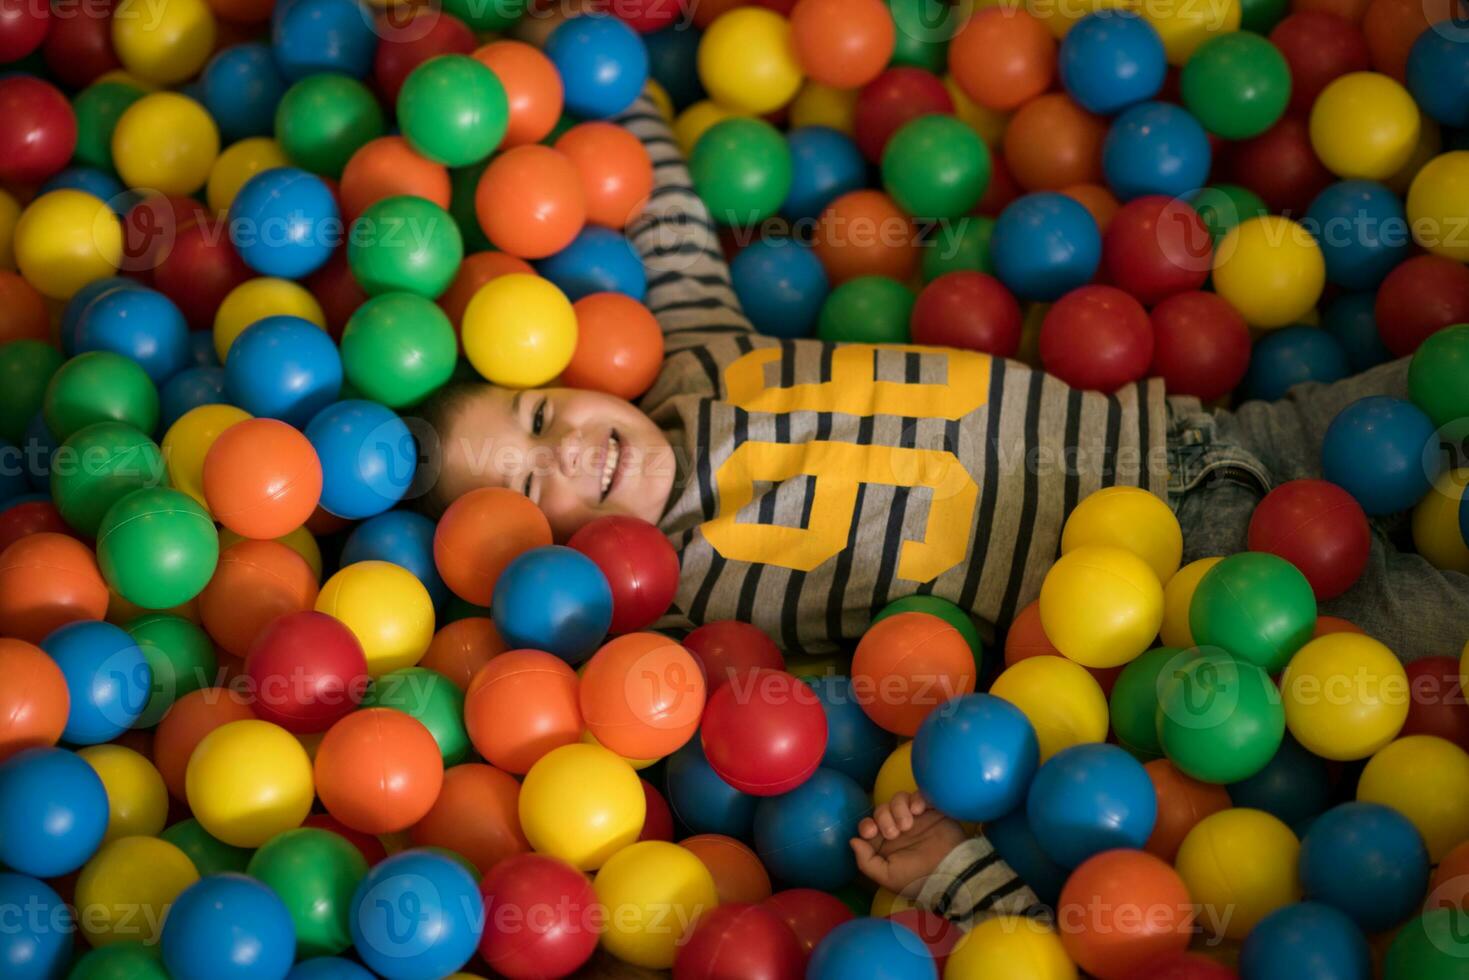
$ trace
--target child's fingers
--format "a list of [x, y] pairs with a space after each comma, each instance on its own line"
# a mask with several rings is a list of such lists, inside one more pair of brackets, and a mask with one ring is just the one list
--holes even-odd
[[913, 793], [909, 800], [909, 807], [911, 814], [915, 817], [920, 816], [931, 808], [929, 803], [921, 793]]
[[858, 833], [860, 837], [866, 840], [876, 837], [879, 831], [876, 822], [871, 818], [864, 818], [859, 822], [858, 829]]
[[900, 792], [890, 801], [891, 809], [899, 830], [905, 832], [911, 829], [913, 825], [913, 814], [911, 810], [909, 794]]
[[887, 863], [885, 859], [878, 853], [870, 841], [862, 838], [852, 838], [850, 842], [859, 870], [870, 878], [877, 880], [882, 875]]
[[889, 840], [897, 839], [900, 832], [891, 807], [878, 809], [874, 814], [874, 818], [883, 837]]

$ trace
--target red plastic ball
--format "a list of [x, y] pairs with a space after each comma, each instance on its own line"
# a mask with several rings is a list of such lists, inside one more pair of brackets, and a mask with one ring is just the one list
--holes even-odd
[[721, 980], [738, 977], [742, 980], [799, 980], [804, 975], [805, 959], [799, 940], [777, 913], [761, 905], [733, 903], [721, 905], [705, 913], [677, 951], [672, 970], [673, 980]]
[[288, 614], [277, 619], [258, 634], [246, 658], [246, 670], [254, 695], [251, 707], [256, 716], [295, 733], [320, 733], [357, 707], [365, 693], [369, 682], [365, 654], [353, 633], [337, 619], [314, 610]]
[[1238, 974], [1226, 966], [1201, 954], [1182, 952], [1172, 952], [1149, 961], [1127, 976], [1127, 980], [1238, 980]]
[[992, 276], [972, 271], [957, 271], [944, 274], [931, 282], [920, 292], [911, 315], [911, 333], [914, 343], [974, 350], [1001, 357], [1013, 357], [1019, 347], [1023, 325], [1023, 316], [1018, 302], [1005, 286]]
[[991, 177], [984, 194], [976, 207], [976, 212], [981, 215], [995, 217], [1024, 192], [1014, 177], [1002, 153], [994, 153], [991, 160]]
[[757, 796], [773, 796], [788, 792], [805, 782], [818, 768], [828, 740], [825, 713], [813, 690], [804, 682], [783, 670], [755, 669], [734, 676], [708, 699], [701, 730], [702, 745], [711, 767], [726, 782], [738, 790]]
[[179, 307], [193, 330], [211, 329], [217, 308], [232, 289], [255, 275], [239, 256], [224, 230], [223, 222], [203, 220], [180, 229], [170, 250], [162, 258], [154, 272], [154, 285]]
[[1442, 256], [1422, 255], [1403, 262], [1389, 273], [1378, 289], [1374, 310], [1379, 333], [1386, 347], [1397, 357], [1412, 354], [1425, 339], [1442, 328], [1469, 321], [1469, 267]]
[[112, 21], [114, 6], [112, 0], [93, 0], [87, 5], [88, 16], [53, 17], [51, 27], [42, 48], [43, 57], [52, 76], [68, 88], [81, 89], [106, 73], [121, 67], [112, 43]]
[[682, 643], [694, 656], [705, 676], [707, 690], [710, 696], [733, 677], [750, 669], [761, 668], [779, 671], [785, 670], [784, 658], [776, 644], [762, 631], [754, 625], [733, 620], [723, 620], [707, 623], [690, 632]]
[[51, 84], [33, 76], [17, 74], [0, 80], [0, 180], [24, 183], [37, 183], [45, 180], [64, 168], [70, 160], [76, 145], [78, 133], [75, 115], [65, 96]]
[[37, 533], [52, 533], [69, 535], [73, 533], [61, 517], [54, 504], [50, 500], [23, 501], [0, 511], [0, 552], [19, 539]]
[[1170, 297], [1157, 305], [1150, 314], [1154, 337], [1153, 359], [1149, 374], [1164, 378], [1169, 394], [1192, 395], [1206, 402], [1222, 397], [1238, 385], [1248, 369], [1251, 347], [1249, 329], [1243, 318], [1233, 306], [1215, 294], [1204, 292], [1183, 292]]
[[[189, 197], [151, 193], [132, 205], [123, 216], [123, 255], [120, 271], [137, 275], [146, 281], [153, 277], [157, 268], [172, 253], [182, 230], [210, 220], [210, 213], [201, 202]], [[210, 231], [228, 237], [221, 225]]]
[[378, 43], [373, 62], [373, 77], [383, 98], [393, 104], [407, 76], [419, 65], [431, 58], [447, 54], [469, 55], [477, 45], [475, 35], [461, 19], [434, 6], [408, 7], [408, 16], [404, 16], [400, 8], [385, 10], [377, 18]]
[[1287, 115], [1264, 133], [1252, 139], [1229, 144], [1217, 172], [1256, 193], [1272, 211], [1304, 213], [1317, 195], [1336, 179], [1319, 160], [1311, 144], [1307, 122], [1302, 117]]
[[639, 779], [644, 792], [646, 812], [643, 829], [639, 836], [638, 841], [651, 840], [673, 842], [674, 826], [671, 808], [661, 793], [647, 779]]
[[1365, 568], [1370, 553], [1371, 535], [1365, 514], [1355, 498], [1339, 486], [1323, 480], [1295, 480], [1277, 486], [1256, 507], [1248, 528], [1248, 550], [1272, 553], [1291, 562], [1307, 577], [1319, 601], [1341, 595], [1356, 582]]
[[45, 299], [27, 280], [17, 273], [0, 269], [0, 344], [25, 339], [35, 340], [52, 345], [51, 317]]
[[1039, 340], [1039, 353], [1045, 369], [1073, 387], [1109, 392], [1145, 376], [1152, 361], [1153, 349], [1152, 327], [1146, 311], [1136, 299], [1119, 289], [1107, 286], [1085, 286], [1066, 294], [1053, 305], [1042, 322]]
[[493, 971], [512, 980], [566, 976], [580, 968], [596, 949], [602, 916], [589, 878], [568, 863], [540, 854], [521, 854], [503, 860], [487, 873], [479, 886], [486, 910], [485, 924], [479, 945], [479, 953]]
[[1150, 195], [1135, 199], [1122, 206], [1112, 218], [1103, 240], [1103, 259], [1111, 282], [1149, 307], [1174, 294], [1201, 289], [1212, 266], [1213, 239], [1197, 211], [1180, 199], [1162, 195]]
[[1284, 18], [1270, 32], [1269, 39], [1284, 56], [1291, 73], [1290, 111], [1307, 113], [1322, 90], [1333, 80], [1347, 73], [1370, 70], [1371, 57], [1366, 39], [1358, 25], [1337, 15], [1318, 11], [1300, 11]]
[[860, 90], [856, 103], [854, 121], [854, 137], [861, 152], [871, 163], [879, 162], [889, 139], [906, 123], [921, 116], [932, 114], [954, 114], [955, 107], [951, 96], [941, 80], [931, 73], [917, 68], [900, 66], [888, 69]]
[[799, 888], [777, 892], [761, 904], [775, 911], [795, 934], [802, 948], [807, 955], [836, 927], [854, 918], [854, 914], [848, 906], [833, 895], [813, 889]]
[[942, 975], [949, 956], [964, 934], [956, 923], [924, 909], [913, 907], [898, 911], [888, 916], [891, 921], [898, 923], [912, 931], [925, 945], [934, 959], [938, 972]]
[[346, 324], [353, 312], [367, 300], [367, 295], [351, 272], [344, 249], [339, 249], [326, 264], [303, 281], [322, 307], [328, 332], [334, 339], [339, 341]]
[[640, 519], [621, 515], [609, 515], [592, 521], [573, 534], [566, 544], [590, 558], [603, 572], [612, 588], [613, 614], [610, 632], [616, 634], [644, 629], [658, 620], [671, 605], [679, 584], [679, 565], [677, 555], [667, 538], [653, 525]]
[[1433, 735], [1447, 740], [1469, 751], [1469, 707], [1466, 703], [1459, 673], [1459, 658], [1451, 656], [1434, 656], [1420, 659], [1406, 665], [1410, 701], [1407, 719], [1399, 735]]
[[0, 0], [0, 63], [9, 63], [25, 57], [42, 45], [53, 25], [49, 5], [31, 0]]

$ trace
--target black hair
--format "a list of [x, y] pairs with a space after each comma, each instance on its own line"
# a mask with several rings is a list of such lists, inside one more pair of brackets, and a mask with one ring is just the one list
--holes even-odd
[[411, 493], [415, 496], [419, 510], [431, 518], [438, 519], [452, 501], [445, 496], [440, 479], [443, 458], [442, 445], [447, 431], [473, 397], [488, 385], [481, 381], [456, 380], [448, 383], [433, 393], [413, 410], [413, 415], [418, 421], [419, 463]]

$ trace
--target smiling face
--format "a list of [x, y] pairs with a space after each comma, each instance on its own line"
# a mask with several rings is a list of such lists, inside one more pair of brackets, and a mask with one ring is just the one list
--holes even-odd
[[565, 388], [513, 390], [486, 384], [477, 386], [453, 403], [438, 425], [443, 459], [436, 495], [447, 502], [481, 486], [505, 487], [525, 493], [546, 515], [556, 539], [561, 542], [592, 519], [613, 514], [631, 515], [656, 524], [662, 515], [673, 486], [675, 471], [673, 450], [662, 432], [648, 417], [627, 401], [599, 392]]

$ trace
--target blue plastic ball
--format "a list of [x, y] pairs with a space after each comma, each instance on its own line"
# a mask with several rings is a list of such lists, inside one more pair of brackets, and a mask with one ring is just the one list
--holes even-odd
[[1469, 127], [1469, 47], [1465, 44], [1461, 29], [1441, 30], [1436, 26], [1423, 30], [1410, 49], [1406, 69], [1407, 86], [1420, 110], [1443, 125], [1456, 128]]
[[642, 36], [648, 57], [650, 74], [668, 94], [677, 112], [707, 97], [697, 71], [697, 51], [703, 32], [692, 25], [680, 23]]
[[188, 324], [178, 307], [163, 293], [147, 288], [117, 288], [101, 294], [86, 306], [77, 326], [76, 353], [107, 351], [123, 355], [137, 362], [156, 385], [160, 385], [188, 365]]
[[1307, 751], [1288, 733], [1273, 758], [1261, 771], [1247, 779], [1227, 786], [1233, 806], [1266, 811], [1299, 832], [1302, 826], [1326, 810], [1331, 801], [1331, 784], [1325, 761]]
[[112, 276], [96, 280], [82, 287], [66, 302], [60, 318], [60, 336], [63, 353], [70, 357], [80, 353], [79, 344], [81, 327], [86, 311], [95, 300], [117, 289], [145, 289], [143, 285], [134, 279], [122, 276]]
[[1242, 391], [1247, 398], [1273, 401], [1283, 398], [1292, 386], [1306, 382], [1332, 382], [1350, 376], [1351, 368], [1345, 351], [1330, 333], [1318, 327], [1299, 325], [1269, 332], [1259, 339], [1252, 348], [1248, 370], [1242, 382]]
[[1089, 112], [1108, 115], [1157, 96], [1165, 80], [1167, 68], [1164, 46], [1153, 26], [1132, 11], [1106, 10], [1084, 16], [1067, 33], [1060, 46], [1058, 65], [1061, 82], [1073, 100]]
[[1312, 202], [1305, 217], [1305, 226], [1316, 239], [1323, 253], [1328, 281], [1351, 290], [1374, 290], [1389, 272], [1411, 254], [1412, 241], [1403, 202], [1394, 192], [1380, 183], [1364, 180], [1339, 181], [1326, 188]]
[[92, 766], [69, 750], [47, 747], [23, 750], [0, 764], [0, 863], [17, 871], [40, 878], [51, 878], [70, 873], [81, 867], [100, 848], [108, 825], [109, 809], [105, 787]]
[[218, 52], [206, 65], [201, 76], [203, 104], [218, 124], [222, 141], [230, 144], [245, 138], [274, 135], [276, 109], [287, 87], [268, 45], [253, 42], [233, 45]]
[[160, 390], [160, 430], [165, 431], [181, 416], [194, 408], [205, 405], [228, 403], [226, 392], [226, 371], [218, 366], [201, 367], [186, 367], [167, 381]]
[[827, 744], [820, 765], [851, 777], [863, 788], [871, 788], [883, 763], [895, 748], [895, 737], [873, 723], [856, 699], [850, 676], [829, 674], [806, 679], [824, 709], [827, 723]]
[[343, 234], [342, 220], [333, 193], [319, 177], [296, 168], [280, 167], [260, 172], [249, 179], [241, 188], [230, 205], [228, 219], [230, 239], [243, 262], [261, 275], [293, 279], [309, 275], [327, 262]]
[[215, 345], [212, 331], [205, 330], [191, 332], [189, 339], [189, 365], [203, 367], [222, 367]]
[[694, 738], [667, 759], [665, 770], [666, 799], [676, 820], [695, 834], [712, 833], [747, 840], [751, 836], [757, 799], [732, 787], [721, 778], [708, 763], [699, 738]]
[[1371, 953], [1366, 939], [1348, 917], [1333, 908], [1317, 902], [1302, 902], [1279, 908], [1262, 919], [1246, 937], [1240, 952], [1240, 974], [1253, 980], [1371, 980], [1373, 974]]
[[1118, 848], [1142, 848], [1153, 830], [1158, 810], [1154, 787], [1142, 764], [1120, 746], [1105, 744], [1080, 744], [1060, 751], [1038, 769], [1025, 805], [1032, 830], [1046, 853], [1059, 864], [1073, 868], [1102, 851]]
[[25, 459], [26, 477], [32, 489], [50, 495], [50, 468], [52, 458], [57, 449], [58, 443], [46, 424], [42, 413], [38, 411], [28, 424], [20, 446]]
[[648, 53], [640, 36], [623, 21], [601, 14], [584, 14], [564, 22], [551, 33], [544, 50], [557, 69], [563, 81], [566, 112], [585, 119], [604, 119], [625, 111], [640, 95], [649, 77]]
[[936, 980], [938, 974], [933, 956], [918, 935], [909, 928], [887, 919], [859, 918], [841, 924], [826, 935], [813, 951], [806, 974], [807, 980], [851, 980], [858, 977], [881, 978], [885, 980]]
[[343, 379], [343, 368], [338, 347], [326, 331], [302, 317], [279, 315], [265, 318], [248, 326], [228, 349], [225, 366], [226, 390], [230, 402], [256, 417], [275, 418], [300, 428], [339, 397]]
[[549, 652], [575, 666], [590, 657], [602, 643], [612, 620], [612, 592], [605, 575], [590, 558], [566, 546], [548, 546], [529, 550], [510, 562], [495, 584], [491, 604], [492, 616], [499, 633], [511, 649], [528, 648]]
[[1385, 396], [1374, 396], [1355, 401], [1337, 414], [1325, 433], [1322, 450], [1322, 476], [1344, 488], [1355, 497], [1369, 516], [1388, 515], [1413, 508], [1430, 489], [1441, 465], [1436, 432], [1430, 418], [1409, 401]]
[[1360, 373], [1393, 358], [1383, 342], [1375, 320], [1375, 294], [1370, 292], [1342, 293], [1327, 305], [1322, 316], [1322, 327], [1342, 345], [1353, 373]]
[[413, 481], [417, 463], [417, 447], [408, 426], [396, 413], [379, 403], [362, 400], [345, 400], [326, 407], [311, 420], [304, 431], [321, 461], [323, 473], [321, 505], [332, 514], [352, 520], [370, 517], [392, 509], [406, 494]]
[[97, 168], [82, 166], [73, 166], [60, 171], [45, 182], [37, 192], [38, 196], [57, 190], [66, 189], [78, 190], [96, 197], [108, 203], [117, 214], [123, 214], [132, 203], [131, 199], [124, 201], [114, 200], [125, 195], [126, 188], [115, 176]]
[[969, 694], [951, 701], [929, 714], [916, 733], [912, 753], [913, 774], [918, 787], [939, 810], [959, 820], [992, 821], [1018, 808], [1025, 799], [1040, 762], [1038, 740], [1031, 723], [1019, 709], [1003, 699], [986, 694]]
[[1129, 108], [1115, 119], [1103, 143], [1103, 170], [1107, 184], [1120, 200], [1125, 202], [1144, 195], [1157, 194], [1181, 197], [1196, 191], [1207, 182], [1213, 153], [1206, 132], [1196, 119], [1181, 106], [1162, 102], [1145, 102]]
[[1005, 208], [995, 223], [991, 240], [991, 253], [996, 275], [1018, 298], [1049, 301], [1091, 281], [1101, 259], [1101, 237], [1095, 221], [1089, 211], [1073, 198], [1057, 193], [1043, 192], [1022, 196]]
[[855, 881], [858, 869], [848, 841], [856, 834], [858, 822], [871, 810], [871, 800], [850, 776], [821, 767], [809, 779], [790, 793], [760, 799], [756, 807], [753, 831], [756, 852], [770, 875], [788, 887], [808, 887], [831, 892]]
[[1349, 916], [1363, 932], [1376, 933], [1391, 929], [1418, 913], [1429, 885], [1430, 859], [1423, 838], [1413, 824], [1398, 811], [1377, 803], [1347, 802], [1324, 812], [1314, 821], [1302, 841], [1299, 865], [1302, 885], [1307, 898], [1330, 905]]
[[746, 316], [761, 334], [786, 338], [808, 337], [814, 333], [821, 308], [831, 289], [824, 268], [812, 249], [803, 243], [791, 239], [761, 238], [740, 251], [729, 265], [733, 287]]
[[79, 621], [60, 627], [44, 638], [40, 646], [56, 661], [64, 675], [70, 699], [69, 714], [61, 738], [71, 744], [90, 745], [110, 741], [129, 729], [141, 714], [151, 694], [152, 671], [144, 654], [129, 634], [117, 626], [101, 621]]
[[285, 980], [374, 980], [374, 975], [363, 967], [349, 960], [338, 957], [320, 957], [301, 961], [292, 968]]
[[638, 253], [621, 233], [604, 227], [588, 225], [561, 251], [537, 263], [537, 271], [557, 286], [574, 302], [594, 293], [615, 292], [627, 295], [641, 302], [646, 296], [647, 284], [645, 268]]
[[0, 975], [9, 980], [55, 980], [65, 974], [71, 958], [75, 925], [72, 911], [56, 892], [45, 883], [30, 876], [0, 871], [0, 909], [5, 911], [5, 927], [0, 929]]
[[374, 866], [360, 882], [351, 902], [350, 928], [356, 951], [368, 968], [390, 980], [437, 980], [460, 969], [475, 952], [484, 924], [485, 909], [475, 880], [458, 861], [437, 852], [410, 849], [385, 859]]
[[237, 872], [205, 876], [184, 890], [173, 903], [164, 922], [161, 941], [164, 964], [173, 980], [280, 980], [290, 972], [295, 952], [295, 933], [290, 913], [275, 892], [255, 879]]
[[319, 73], [335, 72], [362, 79], [371, 71], [378, 40], [371, 9], [349, 0], [287, 0], [276, 5], [272, 15], [272, 50], [277, 67], [289, 83]]
[[1071, 871], [1059, 865], [1048, 855], [1035, 836], [1023, 806], [1001, 818], [984, 824], [984, 831], [996, 853], [1037, 896], [1044, 903], [1054, 908]]
[[340, 563], [343, 567], [362, 561], [377, 560], [390, 562], [408, 570], [424, 584], [437, 609], [443, 609], [450, 599], [450, 591], [437, 570], [433, 557], [434, 521], [417, 512], [406, 510], [393, 510], [371, 518], [357, 526], [348, 537], [341, 552]]
[[867, 165], [854, 141], [839, 131], [825, 126], [808, 126], [792, 130], [787, 137], [792, 163], [792, 181], [787, 197], [781, 208], [781, 213], [794, 222], [812, 223], [833, 199], [866, 186]]

